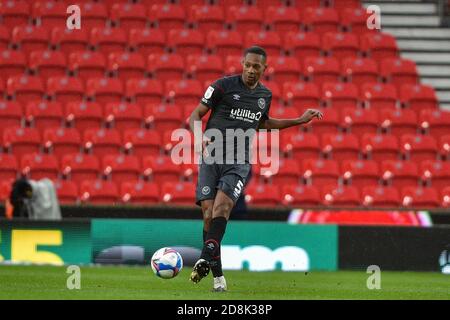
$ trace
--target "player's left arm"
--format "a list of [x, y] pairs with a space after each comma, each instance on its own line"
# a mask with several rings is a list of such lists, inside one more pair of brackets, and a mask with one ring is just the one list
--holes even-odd
[[269, 130], [274, 129], [279, 129], [279, 130], [291, 127], [293, 126], [306, 124], [315, 118], [319, 119], [319, 120], [323, 118], [323, 114], [319, 110], [313, 109], [307, 109], [301, 117], [292, 119], [279, 119], [267, 117], [266, 119], [261, 119], [258, 129], [265, 129]]

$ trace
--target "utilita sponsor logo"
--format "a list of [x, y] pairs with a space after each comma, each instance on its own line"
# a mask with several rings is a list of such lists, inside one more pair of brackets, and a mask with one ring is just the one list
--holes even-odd
[[261, 112], [254, 113], [247, 109], [244, 109], [238, 108], [236, 109], [232, 109], [230, 113], [230, 118], [234, 119], [251, 122], [252, 124], [255, 120], [258, 121], [261, 117], [262, 116]]

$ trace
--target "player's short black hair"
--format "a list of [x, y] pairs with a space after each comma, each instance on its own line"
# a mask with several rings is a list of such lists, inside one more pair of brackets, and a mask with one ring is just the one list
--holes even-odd
[[256, 46], [252, 46], [246, 49], [245, 48], [244, 54], [244, 58], [248, 53], [259, 54], [257, 55], [262, 55], [264, 59], [264, 62], [268, 61], [267, 60], [267, 56], [266, 52], [262, 47]]

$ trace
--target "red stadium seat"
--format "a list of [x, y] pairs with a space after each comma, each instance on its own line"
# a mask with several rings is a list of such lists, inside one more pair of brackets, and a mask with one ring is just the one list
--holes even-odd
[[365, 100], [367, 106], [373, 109], [385, 109], [389, 108], [392, 109], [396, 109], [397, 106], [398, 96], [396, 88], [392, 84], [372, 83], [367, 83], [362, 85], [360, 93], [363, 100]]
[[115, 183], [111, 181], [96, 179], [98, 180], [91, 180], [83, 181], [80, 186], [80, 195], [83, 202], [95, 204], [112, 204], [120, 200], [119, 192], [117, 187]]
[[382, 186], [367, 186], [362, 189], [362, 193], [363, 203], [366, 206], [382, 208], [397, 208], [400, 204], [400, 196], [398, 191], [396, 187]]
[[332, 0], [331, 3], [332, 7], [333, 7], [340, 12], [341, 12], [347, 9], [348, 8], [354, 8], [352, 9], [360, 8], [361, 6], [360, 0]]
[[366, 83], [370, 83], [377, 82], [379, 74], [377, 64], [374, 60], [367, 58], [346, 58], [342, 63], [342, 72], [346, 77], [348, 81], [361, 86]]
[[450, 206], [450, 187], [446, 187], [441, 193], [442, 205], [444, 208], [449, 208]]
[[337, 185], [339, 174], [338, 166], [338, 162], [334, 160], [329, 160], [317, 159], [319, 160], [311, 159], [307, 159], [303, 161], [303, 173], [304, 178], [308, 180], [312, 180], [312, 184], [317, 187], [321, 187], [325, 185]]
[[310, 133], [297, 132], [299, 133], [282, 136], [282, 141], [283, 151], [292, 154], [293, 158], [298, 160], [311, 159], [319, 159], [320, 149], [319, 140], [317, 135]]
[[287, 103], [301, 112], [308, 108], [316, 108], [320, 106], [320, 97], [319, 90], [318, 86], [314, 83], [300, 82], [286, 82], [283, 86], [283, 100], [289, 102]]
[[161, 145], [161, 138], [158, 130], [138, 129], [126, 129], [123, 134], [123, 139], [125, 146], [129, 145], [129, 147], [133, 149], [133, 154], [139, 157], [147, 156], [152, 155], [154, 156], [159, 154]]
[[[223, 8], [221, 6], [199, 5], [194, 7], [193, 6], [192, 19], [193, 22], [197, 28], [199, 30], [205, 34], [209, 31], [214, 30], [224, 30], [225, 16]], [[205, 1], [199, 0], [203, 3]]]
[[39, 1], [34, 3], [33, 2], [32, 13], [32, 18], [37, 20], [38, 24], [49, 29], [66, 25], [67, 13], [66, 13], [68, 5], [62, 2], [48, 1]]
[[23, 155], [29, 153], [38, 152], [41, 142], [41, 138], [39, 130], [35, 128], [8, 127], [4, 130], [3, 135], [3, 140], [5, 148], [12, 148], [12, 151], [16, 156], [19, 161]]
[[19, 168], [17, 159], [15, 155], [11, 154], [4, 153], [0, 153], [0, 181], [6, 181], [10, 179], [16, 179], [17, 175], [18, 168]]
[[[275, 31], [280, 33], [291, 32], [298, 32], [300, 25], [300, 16], [298, 11], [293, 8], [291, 8], [284, 6], [269, 6], [265, 11], [265, 22]], [[273, 2], [270, 3], [273, 5]]]
[[300, 63], [303, 63], [306, 57], [319, 57], [321, 53], [322, 47], [320, 41], [320, 35], [313, 32], [288, 32], [284, 38], [283, 46], [285, 49], [287, 51], [298, 59]]
[[411, 187], [406, 187], [402, 189], [402, 202], [403, 206], [408, 207], [431, 208], [440, 207], [439, 195], [437, 191], [433, 188], [429, 187], [424, 188], [422, 187], [413, 187], [409, 186]]
[[89, 51], [81, 51], [77, 52], [74, 52], [69, 55], [69, 70], [79, 77], [85, 81], [91, 78], [103, 77], [105, 73], [106, 67], [106, 60], [103, 54], [99, 52]]
[[282, 187], [281, 195], [282, 197], [282, 204], [293, 207], [298, 206], [315, 206], [321, 204], [320, 195], [318, 188], [314, 186], [310, 185], [286, 185]]
[[298, 160], [294, 159], [288, 159], [280, 158], [278, 162], [277, 166], [279, 171], [275, 172], [268, 167], [255, 166], [255, 171], [259, 171], [258, 173], [262, 176], [270, 180], [274, 184], [281, 186], [287, 184], [295, 184], [299, 183], [300, 175], [300, 168], [298, 162]]
[[379, 169], [378, 163], [374, 160], [344, 160], [342, 163], [342, 175], [345, 180], [350, 181], [351, 185], [361, 189], [366, 186], [370, 186], [377, 185], [380, 178]]
[[79, 152], [81, 144], [81, 137], [77, 129], [73, 128], [49, 128], [44, 131], [43, 136], [43, 142], [47, 149], [48, 148], [60, 159], [67, 154], [75, 153]]
[[307, 57], [304, 61], [304, 70], [309, 79], [314, 82], [318, 85], [322, 86], [326, 82], [338, 82], [340, 75], [340, 69], [339, 62], [336, 58], [330, 57]]
[[21, 104], [15, 101], [0, 100], [0, 142], [3, 136], [3, 132], [6, 128], [15, 126], [16, 127], [20, 126], [23, 114], [23, 109]]
[[141, 169], [140, 158], [134, 155], [122, 155], [107, 155], [103, 157], [102, 162], [102, 169], [104, 173], [111, 176], [112, 181], [119, 183], [125, 181], [138, 181]]
[[241, 74], [243, 69], [242, 62], [242, 55], [236, 55], [234, 56], [227, 56], [225, 59], [225, 75]]
[[329, 107], [338, 108], [340, 109], [345, 108], [357, 108], [359, 99], [357, 86], [351, 83], [324, 83], [322, 89], [322, 101], [325, 101]]
[[171, 100], [169, 101], [174, 101], [178, 104], [184, 105], [191, 104], [197, 104], [202, 96], [204, 92], [202, 85], [199, 80], [183, 80], [179, 81], [175, 80], [171, 80], [166, 82], [166, 96]]
[[379, 32], [376, 29], [372, 30], [367, 27], [367, 23], [368, 19], [373, 15], [364, 8], [347, 8], [343, 10], [340, 10], [340, 21], [343, 26], [349, 31], [351, 31], [355, 34], [362, 35], [366, 33], [370, 33]]
[[139, 128], [141, 125], [143, 118], [143, 113], [142, 109], [139, 105], [130, 103], [116, 102], [105, 104], [104, 115], [106, 120], [114, 122], [114, 127], [122, 132], [126, 129]]
[[255, 45], [260, 46], [264, 48], [268, 56], [276, 56], [280, 55], [282, 46], [281, 38], [277, 32], [273, 31], [248, 31], [245, 36], [244, 41], [245, 47], [249, 47]]
[[152, 54], [163, 54], [166, 44], [166, 36], [164, 32], [158, 29], [152, 29], [147, 28], [143, 29], [134, 29], [130, 30], [128, 43], [130, 47], [137, 51], [145, 56]]
[[245, 199], [247, 204], [253, 206], [275, 206], [280, 204], [281, 200], [279, 189], [278, 185], [268, 185], [262, 184], [250, 183], [245, 189]]
[[57, 180], [54, 184], [57, 193], [58, 199], [59, 202], [64, 205], [67, 204], [73, 204], [77, 202], [78, 200], [79, 195], [78, 190], [78, 186], [75, 182], [68, 180]]
[[12, 190], [12, 186], [15, 180], [16, 179], [9, 179], [7, 180], [2, 180], [0, 183], [0, 201], [5, 201], [10, 198], [11, 190]]
[[181, 109], [176, 107], [176, 106], [160, 104], [158, 105], [149, 104], [145, 106], [144, 117], [147, 123], [151, 124], [154, 128], [160, 132], [177, 129], [182, 127], [183, 115]]
[[298, 60], [294, 57], [284, 56], [278, 56], [273, 58], [269, 56], [268, 59], [268, 69], [266, 70], [266, 74], [271, 79], [276, 82], [283, 83], [291, 81], [292, 82], [296, 82], [300, 80], [301, 71], [301, 65]]
[[150, 7], [148, 14], [148, 18], [160, 29], [166, 32], [170, 30], [183, 29], [186, 17], [186, 13], [182, 5], [170, 4], [166, 3], [160, 5], [156, 4]]
[[439, 152], [443, 160], [450, 160], [450, 135], [443, 135], [439, 140], [439, 148], [440, 148]]
[[377, 33], [367, 33], [362, 36], [361, 41], [361, 47], [362, 51], [366, 52], [370, 57], [380, 63], [382, 59], [393, 57], [392, 58], [398, 57], [398, 50], [396, 41], [395, 37], [387, 33], [379, 32]]
[[137, 3], [138, 4], [124, 3], [115, 3], [112, 7], [110, 13], [110, 19], [116, 23], [121, 28], [126, 30], [130, 30], [134, 28], [145, 28], [147, 23], [146, 8], [144, 5]]
[[358, 55], [359, 47], [358, 38], [355, 34], [349, 33], [336, 33], [326, 33], [322, 38], [322, 46], [325, 51], [329, 53], [327, 54], [341, 60], [348, 58], [356, 58]]
[[61, 76], [65, 75], [66, 71], [66, 65], [67, 65], [65, 56], [59, 51], [54, 51], [46, 50], [44, 51], [35, 51], [31, 52], [29, 59], [29, 68], [45, 80], [53, 76]]
[[148, 70], [152, 75], [154, 77], [162, 81], [174, 80], [181, 79], [183, 76], [185, 68], [184, 61], [182, 56], [178, 54], [167, 54], [157, 55], [153, 54], [148, 57], [147, 67], [148, 65]]
[[148, 79], [144, 78], [142, 79], [131, 79], [126, 81], [126, 87], [125, 91], [126, 97], [140, 105], [151, 104], [157, 104], [161, 103], [163, 96], [163, 87], [160, 81], [153, 79]]
[[361, 147], [364, 152], [369, 154], [370, 159], [378, 161], [389, 159], [390, 160], [394, 160], [398, 159], [399, 155], [399, 145], [397, 137], [393, 135], [379, 134], [363, 134], [361, 141]]
[[2, 25], [0, 25], [0, 49], [3, 50], [7, 49], [7, 48], [9, 44], [10, 34], [9, 29]]
[[436, 140], [430, 135], [410, 134], [406, 134], [400, 137], [401, 144], [402, 150], [408, 158], [414, 161], [419, 162], [426, 160], [435, 160], [437, 156], [438, 151], [437, 144]]
[[97, 103], [93, 102], [71, 102], [66, 105], [66, 118], [69, 122], [73, 122], [74, 127], [78, 129], [81, 133], [88, 129], [95, 128], [99, 128], [103, 120], [103, 113], [101, 105]]
[[30, 179], [37, 180], [41, 179], [46, 178], [53, 180], [57, 179], [59, 166], [57, 158], [53, 155], [49, 154], [44, 154], [32, 153], [23, 155], [21, 162], [21, 168], [23, 173], [27, 175]]
[[185, 205], [189, 205], [194, 206], [195, 204], [195, 185], [190, 182], [163, 182], [161, 189], [161, 196], [164, 203], [172, 205], [173, 204]]
[[338, 129], [339, 123], [339, 116], [337, 110], [329, 108], [325, 109], [320, 108], [319, 111], [321, 111], [324, 116], [320, 121], [313, 121], [309, 123], [305, 126], [315, 134], [319, 134], [320, 135], [324, 133], [336, 133]]
[[[279, 105], [277, 105], [273, 104], [270, 109], [269, 113], [271, 117], [281, 119], [289, 119], [296, 118], [299, 116], [299, 112], [296, 108], [292, 107], [286, 107]], [[290, 134], [294, 134], [300, 131], [298, 126], [294, 126], [283, 130], [283, 134], [285, 135]]]
[[266, 80], [259, 81], [270, 90], [272, 91], [272, 104], [275, 104], [281, 97], [281, 90], [278, 82], [274, 81]]
[[63, 110], [62, 105], [58, 102], [54, 102], [43, 100], [41, 101], [32, 101], [27, 104], [25, 110], [25, 115], [27, 120], [34, 124], [34, 128], [35, 127], [42, 131], [47, 128], [60, 127], [62, 123], [63, 115]]
[[52, 96], [55, 100], [62, 103], [66, 103], [78, 101], [82, 101], [84, 94], [84, 87], [83, 82], [78, 77], [56, 76], [48, 79], [47, 84], [47, 91], [48, 95]]
[[41, 50], [45, 50], [48, 48], [49, 40], [49, 33], [47, 28], [28, 25], [26, 26], [18, 26], [13, 29], [12, 34], [12, 38], [11, 42], [16, 46], [20, 47], [20, 50], [28, 54], [32, 51]]
[[94, 98], [96, 102], [101, 103], [116, 102], [121, 101], [124, 91], [122, 81], [116, 78], [110, 78], [104, 77], [102, 78], [92, 78], [87, 80], [86, 87], [86, 95], [89, 97]]
[[[68, 57], [71, 53], [79, 51], [83, 51], [88, 48], [89, 40], [89, 34], [86, 30], [82, 29], [77, 29], [71, 30], [63, 27], [52, 28], [50, 41], [51, 45], [58, 49]], [[84, 25], [84, 20], [83, 21], [83, 27]]]
[[419, 121], [421, 126], [426, 132], [430, 134], [437, 140], [442, 136], [450, 134], [450, 111], [440, 109], [434, 110], [425, 109], [420, 112], [420, 119]]
[[321, 6], [321, 0], [295, 0], [294, 5], [301, 10], [304, 9], [308, 7], [316, 7], [316, 8]]
[[397, 160], [383, 160], [380, 167], [383, 179], [389, 183], [393, 186], [400, 189], [407, 186], [414, 186], [418, 185], [419, 178], [419, 174], [418, 167], [416, 163], [411, 161]]
[[108, 9], [105, 4], [99, 2], [95, 2], [89, 1], [89, 2], [81, 4], [80, 7], [82, 14], [82, 29], [85, 28], [88, 30], [92, 30], [94, 28], [98, 27], [100, 28], [105, 27], [108, 19]]
[[139, 53], [123, 52], [121, 53], [113, 53], [109, 54], [108, 59], [108, 69], [114, 73], [123, 81], [130, 79], [137, 78], [143, 78], [146, 69], [144, 57]]
[[413, 60], [400, 58], [387, 58], [380, 61], [380, 72], [381, 76], [385, 78], [388, 82], [394, 84], [399, 91], [401, 85], [406, 84], [416, 84], [419, 82], [419, 78], [416, 66], [416, 64]]
[[194, 77], [196, 79], [203, 82], [210, 79], [215, 79], [220, 78], [223, 72], [223, 64], [222, 60], [219, 56], [213, 55], [188, 55], [186, 61], [186, 65], [190, 67], [189, 71]]
[[163, 156], [147, 156], [143, 158], [142, 163], [143, 175], [151, 178], [151, 180], [159, 185], [165, 182], [178, 182], [181, 174], [181, 170], [180, 166], [175, 164], [172, 160], [170, 156]]
[[354, 186], [340, 186], [332, 185], [323, 187], [322, 197], [325, 205], [340, 206], [359, 206], [361, 202], [360, 197], [359, 190]]
[[75, 182], [79, 184], [85, 180], [92, 180], [96, 179], [100, 171], [100, 162], [98, 158], [94, 155], [78, 153], [72, 154], [67, 154], [63, 156], [61, 163], [61, 168], [65, 175], [69, 175], [70, 179]]
[[308, 7], [303, 11], [302, 22], [308, 29], [313, 31], [322, 35], [328, 32], [337, 32], [339, 24], [339, 19], [337, 11], [332, 8], [314, 7]]
[[356, 135], [350, 133], [344, 134], [332, 134], [324, 134], [322, 137], [322, 149], [324, 153], [330, 153], [333, 160], [342, 161], [347, 159], [351, 159], [356, 160], [359, 155], [359, 143], [358, 139]]
[[430, 181], [432, 186], [438, 190], [442, 190], [450, 185], [450, 161], [440, 161], [426, 160], [421, 163], [421, 167], [420, 171], [422, 172], [422, 179], [426, 181]]
[[92, 148], [92, 153], [100, 157], [110, 154], [118, 154], [122, 145], [121, 136], [118, 130], [114, 129], [102, 129], [89, 129], [84, 132], [83, 143], [86, 148]]
[[160, 200], [160, 193], [158, 184], [154, 183], [150, 183], [142, 181], [135, 182], [123, 182], [121, 185], [121, 192], [120, 192], [123, 203], [142, 204], [157, 204]]
[[373, 109], [351, 108], [344, 108], [341, 113], [341, 125], [346, 126], [347, 130], [354, 134], [358, 136], [362, 136], [364, 134], [369, 133], [376, 134], [379, 122], [378, 117], [378, 113]]
[[207, 33], [206, 42], [208, 50], [209, 49], [214, 53], [225, 58], [229, 56], [241, 56], [243, 49], [243, 39], [241, 35], [238, 31], [228, 30], [212, 30]]
[[27, 25], [30, 19], [30, 15], [31, 11], [29, 2], [22, 0], [23, 1], [17, 0], [10, 0], [8, 1], [4, 1], [0, 2], [0, 15], [2, 18], [2, 23], [7, 27], [11, 29], [12, 28], [19, 25]]
[[399, 137], [405, 134], [416, 134], [418, 126], [417, 117], [416, 113], [412, 110], [408, 109], [391, 109], [389, 108], [380, 110], [380, 118], [381, 126], [386, 129], [391, 133]]
[[99, 51], [106, 55], [112, 52], [120, 52], [124, 51], [127, 45], [127, 36], [125, 30], [118, 28], [109, 28], [111, 27], [100, 28], [96, 27], [91, 30], [90, 37], [90, 45], [95, 48]]
[[203, 33], [198, 30], [192, 29], [183, 29], [181, 30], [172, 30], [168, 33], [167, 44], [173, 51], [180, 55], [184, 56], [190, 54], [202, 54], [204, 49], [205, 43], [205, 39]]
[[15, 76], [8, 79], [7, 84], [7, 95], [14, 98], [18, 101], [24, 103], [33, 100], [41, 100], [44, 94], [44, 84], [41, 78], [37, 76], [22, 75], [20, 76]]
[[5, 50], [0, 53], [0, 71], [2, 75], [2, 78], [6, 79], [10, 77], [15, 76], [22, 75], [25, 71], [27, 67], [27, 63], [25, 54], [20, 51], [14, 50]]
[[243, 6], [234, 6], [228, 7], [227, 12], [226, 21], [232, 25], [234, 30], [241, 32], [246, 32], [252, 30], [256, 32], [260, 31], [263, 23], [263, 13], [261, 9], [255, 6], [241, 5]]
[[434, 88], [428, 85], [421, 84], [413, 85], [409, 84], [405, 84], [401, 86], [400, 93], [400, 100], [408, 107], [418, 112], [424, 109], [433, 109], [433, 110], [438, 108], [438, 102]]

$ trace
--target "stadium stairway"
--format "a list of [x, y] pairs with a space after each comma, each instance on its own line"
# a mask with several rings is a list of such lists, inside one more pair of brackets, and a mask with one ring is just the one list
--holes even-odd
[[417, 0], [403, 0], [399, 1], [385, 0], [368, 1], [366, 0], [362, 2], [365, 8], [371, 5], [378, 5], [381, 10], [381, 22], [383, 30], [393, 35], [397, 38], [397, 43], [401, 52], [402, 57], [411, 59], [416, 62], [422, 83], [430, 85], [434, 87], [440, 102], [440, 106], [445, 109], [450, 110], [450, 28], [441, 27], [441, 20], [439, 16], [439, 9], [438, 0], [425, 1]]

